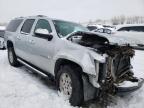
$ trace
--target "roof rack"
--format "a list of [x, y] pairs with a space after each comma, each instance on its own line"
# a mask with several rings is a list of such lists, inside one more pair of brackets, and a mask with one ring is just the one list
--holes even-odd
[[41, 15], [36, 15], [39, 17], [45, 17], [47, 16]]

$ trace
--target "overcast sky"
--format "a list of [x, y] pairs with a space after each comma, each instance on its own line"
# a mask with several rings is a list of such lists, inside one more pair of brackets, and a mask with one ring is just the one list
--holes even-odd
[[15, 17], [24, 16], [29, 16], [41, 14], [46, 15], [50, 17], [62, 19], [64, 19], [77, 22], [83, 22], [87, 21], [91, 19], [93, 20], [100, 19], [108, 19], [114, 16], [121, 15], [131, 16], [136, 15], [144, 16], [144, 0], [0, 0], [0, 22], [6, 22]]

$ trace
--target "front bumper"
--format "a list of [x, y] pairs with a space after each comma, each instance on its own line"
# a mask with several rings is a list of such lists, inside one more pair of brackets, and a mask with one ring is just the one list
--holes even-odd
[[116, 94], [119, 95], [123, 95], [130, 94], [130, 93], [135, 91], [142, 87], [142, 86], [144, 82], [144, 78], [143, 80], [142, 78], [137, 81], [139, 82], [133, 82], [136, 84], [132, 85], [124, 86], [120, 86], [116, 85], [116, 90], [117, 90]]

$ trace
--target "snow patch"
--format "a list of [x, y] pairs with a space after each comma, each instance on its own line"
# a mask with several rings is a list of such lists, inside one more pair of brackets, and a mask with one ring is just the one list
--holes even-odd
[[133, 87], [138, 86], [138, 82], [125, 81], [121, 83], [119, 83], [118, 87]]
[[[11, 67], [8, 62], [7, 57], [7, 51], [0, 50], [0, 108], [73, 108], [67, 100], [65, 100], [63, 96], [59, 96], [62, 95], [58, 93], [57, 90], [53, 89], [48, 85], [43, 83], [43, 81], [38, 77], [33, 74], [25, 69], [25, 67], [17, 68]], [[135, 92], [127, 96], [123, 97], [118, 97], [116, 98], [117, 102], [117, 103], [118, 104], [109, 106], [108, 108], [143, 108], [144, 104], [144, 85], [142, 88]], [[144, 78], [144, 51], [136, 51], [136, 55], [132, 61], [134, 68], [133, 70], [135, 75], [141, 78]], [[77, 108], [79, 107], [74, 107]]]

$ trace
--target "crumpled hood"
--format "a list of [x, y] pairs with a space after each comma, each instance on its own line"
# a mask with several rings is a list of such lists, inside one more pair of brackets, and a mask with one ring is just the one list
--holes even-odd
[[76, 31], [78, 32], [74, 32], [70, 34], [65, 37], [66, 39], [72, 36], [77, 35], [82, 35], [83, 34], [92, 36], [96, 36], [101, 37], [106, 40], [111, 44], [125, 45], [128, 44], [132, 46], [137, 46], [139, 44], [144, 44], [140, 41], [132, 38], [120, 36], [115, 36], [112, 34], [105, 34], [99, 33], [88, 31]]

